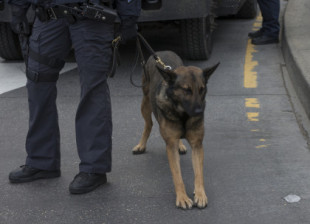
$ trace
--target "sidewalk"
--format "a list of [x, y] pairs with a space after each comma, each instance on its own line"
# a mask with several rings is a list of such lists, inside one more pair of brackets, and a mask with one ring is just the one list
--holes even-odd
[[285, 61], [290, 78], [300, 101], [309, 119], [310, 117], [310, 49], [310, 23], [309, 25], [310, 17], [310, 0], [289, 0], [284, 17], [283, 33], [282, 40], [282, 50]]

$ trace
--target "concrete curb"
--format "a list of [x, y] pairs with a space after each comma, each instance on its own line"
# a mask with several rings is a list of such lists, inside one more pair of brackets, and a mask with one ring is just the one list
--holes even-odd
[[298, 97], [302, 104], [309, 119], [310, 119], [310, 23], [309, 25], [310, 17], [310, 0], [289, 0], [285, 13], [284, 18], [284, 25], [282, 39], [282, 51], [289, 75], [293, 85]]

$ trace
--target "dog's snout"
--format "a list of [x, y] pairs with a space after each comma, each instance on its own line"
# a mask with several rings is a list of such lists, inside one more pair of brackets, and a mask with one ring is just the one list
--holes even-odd
[[188, 115], [191, 116], [197, 116], [201, 115], [204, 111], [204, 106], [202, 105], [188, 105], [184, 104], [183, 107]]
[[194, 111], [195, 114], [199, 114], [203, 113], [203, 108], [201, 107], [196, 107]]

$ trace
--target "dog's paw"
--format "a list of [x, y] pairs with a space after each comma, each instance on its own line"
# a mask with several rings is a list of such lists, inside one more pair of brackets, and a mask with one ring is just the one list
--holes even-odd
[[139, 144], [133, 148], [132, 153], [135, 154], [143, 154], [145, 152], [146, 148], [146, 147]]
[[193, 201], [185, 194], [184, 196], [184, 194], [180, 196], [177, 196], [176, 201], [176, 205], [178, 208], [187, 209], [191, 209], [193, 206]]
[[181, 154], [182, 155], [187, 153], [187, 149], [186, 146], [181, 142], [183, 141], [180, 141], [179, 146], [179, 154]]
[[194, 200], [194, 205], [199, 208], [201, 209], [207, 207], [208, 201], [206, 194], [203, 192], [199, 193], [195, 193]]

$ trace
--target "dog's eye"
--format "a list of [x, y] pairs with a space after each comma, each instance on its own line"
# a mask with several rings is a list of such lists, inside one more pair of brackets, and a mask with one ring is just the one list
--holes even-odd
[[192, 92], [191, 88], [183, 88], [183, 90], [184, 90], [186, 94], [191, 95], [192, 93]]
[[199, 90], [199, 93], [202, 94], [204, 92], [205, 88], [203, 87], [202, 86]]

